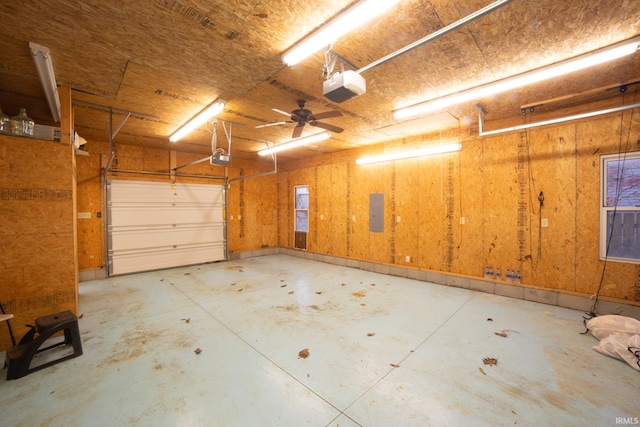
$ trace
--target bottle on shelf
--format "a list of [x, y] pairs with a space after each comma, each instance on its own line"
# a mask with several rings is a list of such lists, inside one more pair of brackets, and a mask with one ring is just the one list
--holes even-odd
[[11, 131], [14, 135], [30, 137], [34, 137], [35, 124], [34, 120], [28, 117], [25, 108], [20, 108], [19, 114], [11, 118]]
[[1, 109], [0, 110], [0, 134], [10, 134], [11, 132], [11, 122], [10, 117], [3, 113]]

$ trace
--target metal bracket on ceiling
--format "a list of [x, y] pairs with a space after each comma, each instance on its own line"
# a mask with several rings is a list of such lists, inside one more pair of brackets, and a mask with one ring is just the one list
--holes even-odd
[[322, 71], [322, 77], [327, 81], [332, 75], [337, 61], [339, 61], [341, 68], [341, 72], [344, 72], [345, 65], [350, 68], [354, 70], [358, 70], [357, 66], [346, 59], [332, 50], [330, 45], [324, 53], [324, 59]]
[[[92, 103], [78, 100], [73, 100], [73, 104], [90, 108], [100, 109], [109, 113], [109, 121], [110, 141], [114, 138], [124, 125], [129, 118], [133, 116], [143, 119], [158, 121], [159, 117], [142, 113], [130, 111]], [[125, 116], [115, 130], [114, 130], [112, 125], [113, 115], [114, 112], [118, 114], [124, 114]]]
[[483, 132], [484, 119], [483, 115], [486, 115], [487, 113], [480, 103], [476, 104], [478, 110], [479, 122], [479, 133], [482, 134]]

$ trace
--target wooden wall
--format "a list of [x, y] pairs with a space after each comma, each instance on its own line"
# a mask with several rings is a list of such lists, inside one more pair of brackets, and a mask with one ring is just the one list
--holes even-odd
[[[18, 341], [28, 329], [25, 325], [34, 323], [36, 318], [66, 310], [77, 312], [77, 257], [75, 248], [74, 211], [76, 192], [73, 146], [46, 141], [18, 137], [0, 136], [0, 248], [0, 300], [15, 318], [11, 321]], [[11, 343], [5, 324], [0, 326], [0, 350], [8, 348]]]
[[[571, 123], [481, 138], [470, 132], [461, 135], [462, 151], [445, 155], [358, 166], [355, 162], [356, 157], [402, 149], [429, 141], [427, 137], [414, 137], [301, 162], [278, 174], [279, 246], [293, 248], [292, 194], [294, 185], [308, 184], [310, 188], [310, 227], [308, 248], [311, 252], [482, 278], [485, 266], [500, 268], [504, 280], [508, 269], [521, 271], [523, 285], [578, 293], [589, 297], [597, 291], [604, 263], [598, 260], [599, 208], [599, 158], [602, 154], [617, 153], [621, 142], [627, 151], [638, 151], [640, 119], [636, 109], [634, 116], [629, 111]], [[628, 301], [640, 301], [640, 265], [608, 262], [600, 295]], [[369, 197], [373, 193], [384, 193], [384, 233], [370, 232], [368, 227]], [[541, 211], [537, 195], [544, 192], [544, 204]], [[540, 218], [548, 220], [548, 227], [540, 227]]]

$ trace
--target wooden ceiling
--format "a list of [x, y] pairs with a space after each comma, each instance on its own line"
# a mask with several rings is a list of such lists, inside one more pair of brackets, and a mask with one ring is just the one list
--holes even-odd
[[[405, 134], [391, 113], [399, 107], [442, 96], [569, 58], [640, 35], [640, 6], [637, 0], [515, 0], [461, 28], [388, 61], [362, 74], [367, 82], [367, 93], [342, 103], [333, 103], [322, 95], [322, 51], [292, 67], [285, 66], [280, 57], [287, 48], [355, 2], [351, 0], [93, 0], [28, 0], [0, 3], [0, 109], [12, 116], [22, 106], [37, 123], [53, 125], [52, 120], [29, 49], [30, 41], [50, 48], [57, 82], [72, 87], [76, 131], [87, 140], [108, 141], [110, 106], [114, 129], [123, 119], [125, 110], [133, 113], [117, 134], [113, 142], [211, 154], [211, 128], [202, 127], [178, 143], [169, 143], [168, 136], [189, 118], [218, 97], [228, 101], [219, 119], [232, 123], [232, 160], [271, 161], [257, 157], [256, 151], [265, 147], [264, 140], [278, 143], [290, 140], [293, 124], [258, 128], [254, 126], [288, 119], [271, 108], [294, 111], [297, 99], [303, 99], [314, 113], [338, 109], [344, 116], [323, 120], [346, 129], [326, 141], [279, 154], [280, 163], [400, 138]], [[387, 13], [337, 41], [332, 50], [357, 67], [363, 67], [492, 3], [488, 0], [402, 0]], [[521, 117], [520, 106], [640, 79], [640, 52], [625, 58], [572, 75], [480, 100], [488, 112], [487, 121]], [[477, 127], [477, 100], [426, 116], [418, 129], [439, 132], [450, 128]], [[595, 97], [621, 97], [616, 89], [593, 91], [586, 99], [570, 98], [584, 103]], [[307, 125], [302, 136], [321, 130]], [[567, 102], [551, 108], [566, 109]]]

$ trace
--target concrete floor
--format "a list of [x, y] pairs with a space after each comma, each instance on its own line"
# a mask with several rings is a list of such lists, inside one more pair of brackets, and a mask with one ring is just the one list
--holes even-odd
[[[85, 355], [11, 381], [0, 378], [0, 425], [5, 426], [342, 426], [613, 426], [640, 415], [640, 376], [623, 362], [602, 356], [591, 349], [598, 341], [590, 335], [581, 335], [583, 312], [311, 261], [284, 255], [268, 256], [139, 274], [80, 283], [80, 327]], [[497, 358], [497, 365], [484, 365], [483, 358]], [[302, 349], [309, 349], [308, 358], [298, 357]]]

